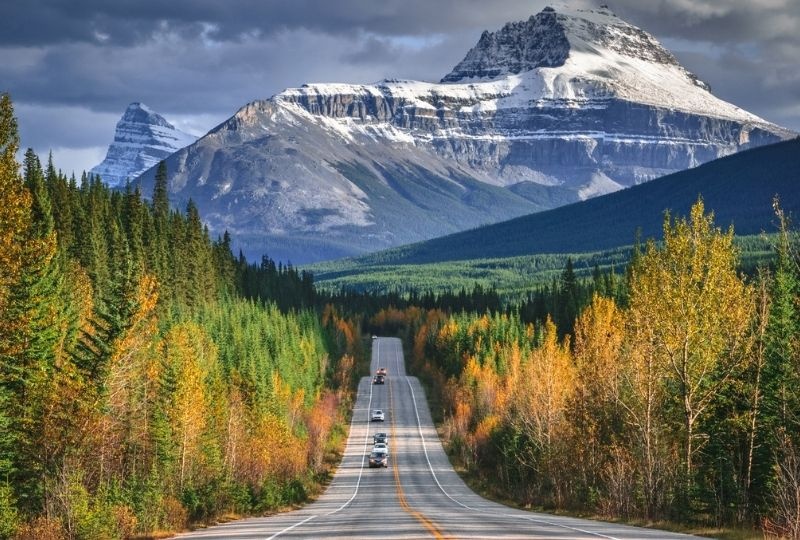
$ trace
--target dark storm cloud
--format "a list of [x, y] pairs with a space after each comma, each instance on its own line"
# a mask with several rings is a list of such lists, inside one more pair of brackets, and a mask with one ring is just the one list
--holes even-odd
[[223, 0], [173, 0], [168, 2], [151, 0], [80, 0], [72, 2], [34, 0], [4, 14], [0, 22], [0, 45], [44, 45], [71, 42], [103, 43], [129, 45], [145, 42], [166, 28], [188, 37], [206, 35], [220, 41], [237, 40], [246, 35], [269, 35], [278, 31], [300, 28], [334, 34], [347, 34], [359, 29], [386, 35], [421, 35], [473, 26], [488, 21], [495, 22], [530, 14], [532, 2], [528, 0], [381, 0]]

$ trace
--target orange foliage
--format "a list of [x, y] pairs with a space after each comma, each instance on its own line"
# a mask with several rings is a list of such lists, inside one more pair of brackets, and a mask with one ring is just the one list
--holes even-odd
[[330, 433], [335, 420], [339, 401], [338, 397], [330, 391], [325, 391], [316, 401], [314, 405], [307, 414], [306, 419], [306, 424], [308, 432], [308, 461], [313, 471], [319, 471], [321, 468], [325, 450], [325, 445]]
[[521, 430], [544, 447], [549, 447], [553, 440], [566, 425], [565, 412], [574, 388], [574, 369], [567, 339], [564, 344], [559, 344], [555, 326], [549, 318], [546, 322], [542, 345], [532, 351], [523, 367], [523, 372], [514, 397], [514, 409], [511, 420]]

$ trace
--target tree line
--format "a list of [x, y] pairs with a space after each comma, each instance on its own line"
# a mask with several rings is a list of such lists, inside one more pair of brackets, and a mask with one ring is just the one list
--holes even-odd
[[[499, 495], [525, 505], [594, 513], [611, 518], [661, 520], [710, 525], [760, 526], [766, 533], [796, 538], [800, 535], [800, 332], [800, 276], [796, 242], [779, 207], [775, 206], [781, 230], [777, 237], [774, 265], [746, 278], [738, 269], [738, 252], [733, 243], [733, 229], [720, 231], [699, 200], [687, 218], [665, 218], [663, 243], [650, 242], [636, 252], [624, 278], [597, 276], [581, 290], [568, 267], [543, 300], [553, 301], [552, 312], [541, 306], [544, 319], [526, 320], [525, 311], [451, 312], [439, 309], [387, 309], [374, 316], [372, 324], [405, 329], [414, 370], [430, 384], [434, 416], [440, 418], [446, 446], [454, 459], [481, 483]], [[575, 314], [566, 332], [557, 328], [570, 313]]]
[[181, 530], [192, 522], [211, 520], [221, 515], [261, 512], [305, 500], [329, 473], [336, 435], [349, 402], [356, 355], [360, 355], [357, 326], [331, 309], [323, 320], [312, 308], [310, 276], [264, 261], [258, 266], [232, 254], [229, 235], [212, 240], [192, 201], [182, 213], [169, 207], [166, 167], [161, 163], [150, 201], [135, 187], [113, 192], [98, 177], [67, 178], [49, 158], [44, 166], [33, 151], [27, 150], [21, 169], [15, 158], [19, 143], [11, 99], [0, 96], [0, 538], [37, 539], [82, 538], [128, 538]]

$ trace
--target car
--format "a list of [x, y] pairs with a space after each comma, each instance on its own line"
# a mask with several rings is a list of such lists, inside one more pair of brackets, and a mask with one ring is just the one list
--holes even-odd
[[373, 384], [385, 384], [385, 377], [381, 375], [376, 375], [373, 379]]
[[377, 340], [378, 338], [378, 336], [374, 335], [372, 335], [372, 340]]
[[378, 450], [373, 450], [369, 456], [369, 468], [384, 467], [384, 468], [388, 467], [388, 451]]
[[375, 443], [373, 449], [373, 451], [382, 450], [386, 450], [388, 453], [388, 445], [385, 443]]
[[387, 433], [383, 432], [379, 432], [373, 435], [373, 443], [388, 443], [388, 437]]
[[377, 409], [372, 412], [371, 419], [371, 421], [385, 421], [385, 415], [383, 411], [379, 409]]
[[387, 369], [384, 367], [379, 367], [376, 372], [376, 375], [385, 377], [387, 374]]

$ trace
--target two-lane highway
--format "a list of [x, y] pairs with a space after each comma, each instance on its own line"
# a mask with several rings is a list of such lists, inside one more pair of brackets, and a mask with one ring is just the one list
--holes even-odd
[[[373, 339], [371, 367], [373, 374], [378, 367], [387, 367], [386, 385], [373, 385], [371, 377], [364, 377], [360, 382], [349, 435], [343, 460], [326, 492], [316, 501], [299, 510], [262, 518], [251, 518], [180, 535], [180, 539], [261, 539], [381, 538], [394, 539], [417, 538], [464, 538], [487, 539], [538, 538], [585, 539], [686, 539], [690, 536], [656, 530], [521, 511], [486, 500], [470, 490], [453, 470], [437, 436], [421, 385], [417, 379], [406, 375], [401, 342], [394, 338]], [[368, 469], [368, 455], [372, 445], [372, 435], [380, 430], [389, 433], [389, 468]], [[386, 412], [386, 422], [370, 422], [370, 414], [376, 408]]]

